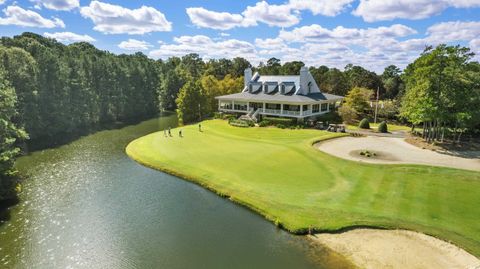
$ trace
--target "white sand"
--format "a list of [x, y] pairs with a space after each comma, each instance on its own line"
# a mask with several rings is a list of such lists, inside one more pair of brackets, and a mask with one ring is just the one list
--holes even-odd
[[[372, 163], [396, 164], [400, 163], [411, 164], [419, 164], [450, 167], [471, 170], [480, 171], [480, 158], [464, 158], [440, 153], [426, 149], [422, 149], [405, 142], [403, 138], [379, 137], [368, 136], [366, 137], [345, 137], [333, 139], [318, 143], [315, 147], [327, 153], [341, 158], [358, 161]], [[379, 152], [379, 158], [369, 158], [358, 155], [351, 152], [360, 150], [367, 150], [375, 152]], [[381, 159], [382, 152], [389, 156], [384, 160]]]
[[308, 236], [313, 240], [328, 247], [334, 251], [339, 253], [361, 268], [372, 269], [382, 268], [401, 269], [407, 268], [438, 269], [480, 269], [480, 260], [463, 250], [454, 245], [430, 236], [415, 232], [403, 230], [354, 229], [343, 233], [335, 234], [329, 234], [325, 233]]

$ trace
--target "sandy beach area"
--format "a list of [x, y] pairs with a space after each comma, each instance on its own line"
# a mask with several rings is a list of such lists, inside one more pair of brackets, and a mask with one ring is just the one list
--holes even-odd
[[[342, 158], [362, 162], [382, 164], [416, 164], [440, 166], [480, 171], [480, 158], [466, 158], [450, 155], [440, 153], [426, 149], [422, 149], [405, 142], [403, 138], [383, 137], [378, 137], [368, 136], [366, 137], [345, 137], [333, 139], [318, 143], [315, 145], [318, 149], [327, 153]], [[362, 156], [358, 153], [364, 150], [375, 152], [377, 156], [367, 157]]]
[[373, 269], [383, 268], [396, 269], [421, 269], [480, 269], [480, 260], [462, 249], [454, 245], [431, 236], [411, 231], [403, 230], [356, 229], [345, 232], [333, 234], [325, 233], [317, 234], [309, 236], [310, 239], [323, 245], [342, 255], [351, 261], [360, 268]]

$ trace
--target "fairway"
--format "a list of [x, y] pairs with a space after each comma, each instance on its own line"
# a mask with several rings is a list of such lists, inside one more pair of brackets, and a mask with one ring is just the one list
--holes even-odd
[[364, 164], [337, 158], [312, 148], [313, 142], [341, 135], [315, 130], [289, 130], [273, 128], [244, 128], [232, 127], [222, 120], [202, 121], [203, 132], [199, 132], [197, 125], [181, 127], [184, 137], [178, 137], [178, 128], [172, 130], [173, 137], [164, 137], [163, 130], [132, 141], [125, 150], [130, 157], [143, 164], [193, 181], [256, 211], [277, 224], [294, 233], [306, 233], [310, 227], [318, 231], [332, 231], [353, 226], [366, 226], [409, 229], [422, 232], [455, 243], [478, 257], [480, 256], [480, 172], [416, 165], [386, 165]]

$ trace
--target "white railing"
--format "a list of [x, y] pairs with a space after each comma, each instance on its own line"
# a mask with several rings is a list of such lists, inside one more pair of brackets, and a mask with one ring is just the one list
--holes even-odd
[[262, 108], [258, 108], [254, 113], [252, 116], [252, 118], [255, 122], [259, 119], [257, 117], [259, 113], [264, 109]]
[[289, 115], [298, 116], [300, 115], [300, 111], [293, 111], [283, 110], [283, 114], [285, 115]]
[[281, 110], [271, 109], [266, 109], [265, 108], [264, 113], [273, 114], [281, 114]]
[[232, 108], [220, 108], [219, 110], [223, 111], [234, 112], [247, 112], [247, 110], [240, 110]]

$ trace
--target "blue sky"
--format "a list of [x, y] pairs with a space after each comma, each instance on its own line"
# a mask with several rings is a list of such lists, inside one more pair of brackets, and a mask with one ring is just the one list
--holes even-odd
[[283, 61], [300, 60], [315, 66], [324, 65], [341, 68], [351, 62], [379, 72], [387, 65], [394, 64], [403, 67], [419, 55], [425, 46], [443, 43], [469, 46], [475, 53], [480, 53], [480, 0], [267, 0], [263, 1], [199, 0], [141, 0], [135, 1], [101, 0], [97, 1], [83, 0], [0, 0], [0, 30], [3, 36], [12, 36], [28, 31], [54, 38], [67, 44], [77, 41], [87, 41], [102, 49], [118, 53], [130, 53], [140, 51], [155, 59], [182, 55], [193, 52], [199, 53], [204, 59], [243, 56], [255, 64], [275, 56]]

